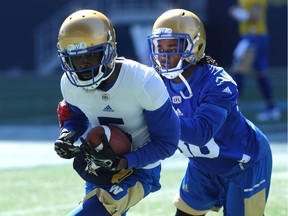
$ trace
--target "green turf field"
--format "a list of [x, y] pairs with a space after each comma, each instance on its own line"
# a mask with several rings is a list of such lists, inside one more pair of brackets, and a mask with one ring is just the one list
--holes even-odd
[[[0, 189], [1, 193], [0, 198], [0, 216], [63, 216], [75, 207], [82, 197], [84, 189], [83, 182], [68, 164], [63, 166], [46, 166], [31, 168], [5, 170], [0, 170]], [[155, 193], [151, 194], [131, 209], [128, 216], [173, 216], [175, 211], [171, 202], [178, 189], [178, 185], [182, 177], [186, 160], [180, 155], [175, 154], [171, 159], [164, 161], [161, 181], [162, 185], [162, 189]], [[287, 145], [283, 144], [274, 144], [272, 148], [274, 156], [274, 168], [270, 196], [266, 211], [265, 216], [287, 216], [287, 198], [288, 188], [287, 181], [288, 177], [287, 166]], [[223, 215], [220, 213], [209, 213], [209, 216], [218, 216]]]

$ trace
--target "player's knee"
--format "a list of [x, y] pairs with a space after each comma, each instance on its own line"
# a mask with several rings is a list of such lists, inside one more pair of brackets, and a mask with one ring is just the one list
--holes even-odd
[[[191, 215], [184, 212], [178, 209], [177, 210], [175, 216], [197, 216], [195, 215]], [[203, 215], [196, 215], [199, 216], [205, 216], [205, 214]]]

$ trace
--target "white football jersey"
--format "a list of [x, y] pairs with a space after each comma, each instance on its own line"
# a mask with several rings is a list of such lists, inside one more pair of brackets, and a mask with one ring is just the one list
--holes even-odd
[[98, 89], [90, 91], [83, 88], [72, 85], [64, 73], [61, 80], [61, 89], [63, 97], [67, 102], [79, 108], [88, 118], [92, 127], [99, 125], [109, 124], [114, 125], [120, 128], [125, 132], [132, 136], [133, 144], [133, 149], [140, 147], [149, 141], [149, 135], [143, 112], [145, 110], [151, 111], [156, 110], [162, 106], [166, 102], [169, 97], [164, 84], [159, 75], [154, 70], [154, 69], [134, 61], [132, 60], [125, 59], [116, 61], [123, 63], [117, 79], [113, 86], [107, 91], [103, 91]]

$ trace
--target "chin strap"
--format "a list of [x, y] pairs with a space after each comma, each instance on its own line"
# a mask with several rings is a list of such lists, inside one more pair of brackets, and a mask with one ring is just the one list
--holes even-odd
[[101, 65], [99, 69], [99, 74], [101, 70], [102, 72], [102, 68], [105, 67], [106, 67], [106, 69], [108, 73], [108, 75], [107, 75], [100, 80], [99, 82], [95, 83], [92, 85], [84, 87], [83, 88], [88, 91], [95, 90], [103, 81], [107, 79], [111, 76], [115, 69], [115, 61], [112, 65], [112, 67], [110, 71], [109, 72], [109, 67], [107, 66]]
[[181, 95], [183, 99], [188, 99], [192, 97], [193, 95], [192, 91], [190, 87], [190, 86], [187, 81], [180, 72], [179, 75], [178, 75], [185, 85], [188, 90], [189, 94], [188, 96], [185, 96], [183, 92], [181, 91], [180, 90], [180, 95]]

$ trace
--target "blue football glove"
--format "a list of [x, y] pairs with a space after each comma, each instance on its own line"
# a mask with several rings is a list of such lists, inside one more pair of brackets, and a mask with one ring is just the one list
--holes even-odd
[[56, 152], [61, 158], [68, 159], [74, 158], [77, 154], [81, 151], [79, 146], [77, 146], [73, 145], [74, 141], [74, 137], [75, 131], [72, 131], [68, 132], [63, 132], [60, 136], [55, 142], [54, 145], [54, 149]]

